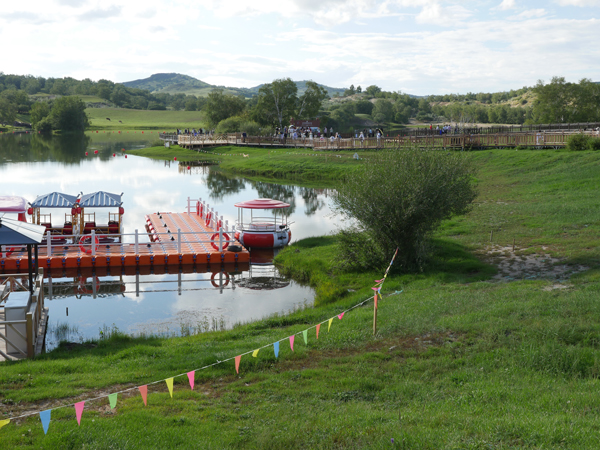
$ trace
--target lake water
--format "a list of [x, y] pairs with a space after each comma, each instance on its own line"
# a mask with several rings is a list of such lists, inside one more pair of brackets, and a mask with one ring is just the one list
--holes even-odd
[[[0, 195], [19, 195], [32, 202], [37, 196], [56, 191], [74, 195], [102, 190], [123, 195], [125, 233], [144, 232], [144, 215], [153, 212], [182, 212], [186, 210], [188, 197], [205, 200], [232, 225], [237, 217], [235, 202], [257, 198], [273, 198], [290, 203], [289, 218], [292, 223], [292, 241], [306, 237], [324, 235], [337, 228], [339, 220], [331, 213], [329, 192], [290, 185], [280, 185], [227, 177], [214, 168], [193, 167], [188, 171], [186, 163], [157, 161], [125, 154], [122, 149], [144, 148], [148, 141], [157, 139], [157, 133], [129, 131], [46, 137], [34, 134], [18, 135], [0, 134]], [[48, 279], [46, 283], [51, 331], [48, 335], [48, 347], [52, 348], [60, 338], [73, 340], [98, 337], [102, 329], [117, 327], [121, 331], [132, 334], [159, 334], [176, 335], [228, 327], [239, 322], [245, 322], [311, 305], [313, 301], [313, 291], [279, 275], [272, 265], [259, 265], [232, 276], [231, 282], [222, 289], [213, 287], [210, 273], [174, 273], [164, 274], [58, 278]]]

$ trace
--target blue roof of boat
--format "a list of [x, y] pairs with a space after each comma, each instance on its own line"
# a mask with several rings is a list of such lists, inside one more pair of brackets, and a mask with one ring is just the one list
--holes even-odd
[[53, 192], [48, 194], [37, 197], [35, 201], [31, 203], [31, 207], [61, 208], [71, 208], [75, 203], [77, 199], [77, 196], [75, 196], [57, 192]]
[[102, 191], [97, 192], [83, 195], [79, 203], [83, 207], [118, 207], [122, 205], [122, 199], [121, 201], [122, 194], [115, 194]]

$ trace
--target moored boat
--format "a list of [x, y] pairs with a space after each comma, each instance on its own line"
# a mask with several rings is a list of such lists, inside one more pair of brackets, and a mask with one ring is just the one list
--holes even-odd
[[[236, 223], [234, 238], [247, 248], [279, 248], [288, 244], [291, 240], [291, 233], [287, 217], [284, 213], [284, 209], [290, 207], [290, 204], [281, 201], [269, 199], [257, 199], [240, 202], [235, 204], [238, 209], [238, 219]], [[259, 216], [254, 214], [254, 210], [273, 210], [273, 215], [269, 217], [263, 215]], [[244, 209], [250, 209], [250, 217], [249, 221], [244, 219], [243, 213]], [[281, 210], [281, 215], [277, 215], [278, 210]]]

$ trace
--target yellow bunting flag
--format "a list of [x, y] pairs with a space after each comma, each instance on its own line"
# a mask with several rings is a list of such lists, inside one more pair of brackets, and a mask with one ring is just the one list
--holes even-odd
[[329, 318], [328, 327], [328, 332], [329, 332], [331, 325], [333, 321], [333, 318], [331, 318], [330, 320]]
[[4, 427], [4, 426], [9, 424], [10, 423], [10, 419], [5, 419], [7, 420], [0, 420], [0, 428]]
[[170, 393], [171, 399], [173, 396], [173, 377], [172, 377], [165, 380]]
[[253, 351], [252, 355], [253, 357], [257, 357], [259, 352], [259, 349], [257, 349]]

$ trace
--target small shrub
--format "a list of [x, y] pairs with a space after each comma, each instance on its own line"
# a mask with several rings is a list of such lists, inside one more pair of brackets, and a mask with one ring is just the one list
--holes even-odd
[[590, 150], [600, 150], [600, 138], [590, 138], [589, 142], [589, 146]]
[[586, 135], [580, 133], [569, 136], [567, 140], [566, 147], [569, 151], [581, 151], [590, 149], [590, 137]]
[[156, 139], [147, 143], [146, 146], [147, 148], [154, 147], [159, 147], [164, 146], [164, 142], [160, 139]]

